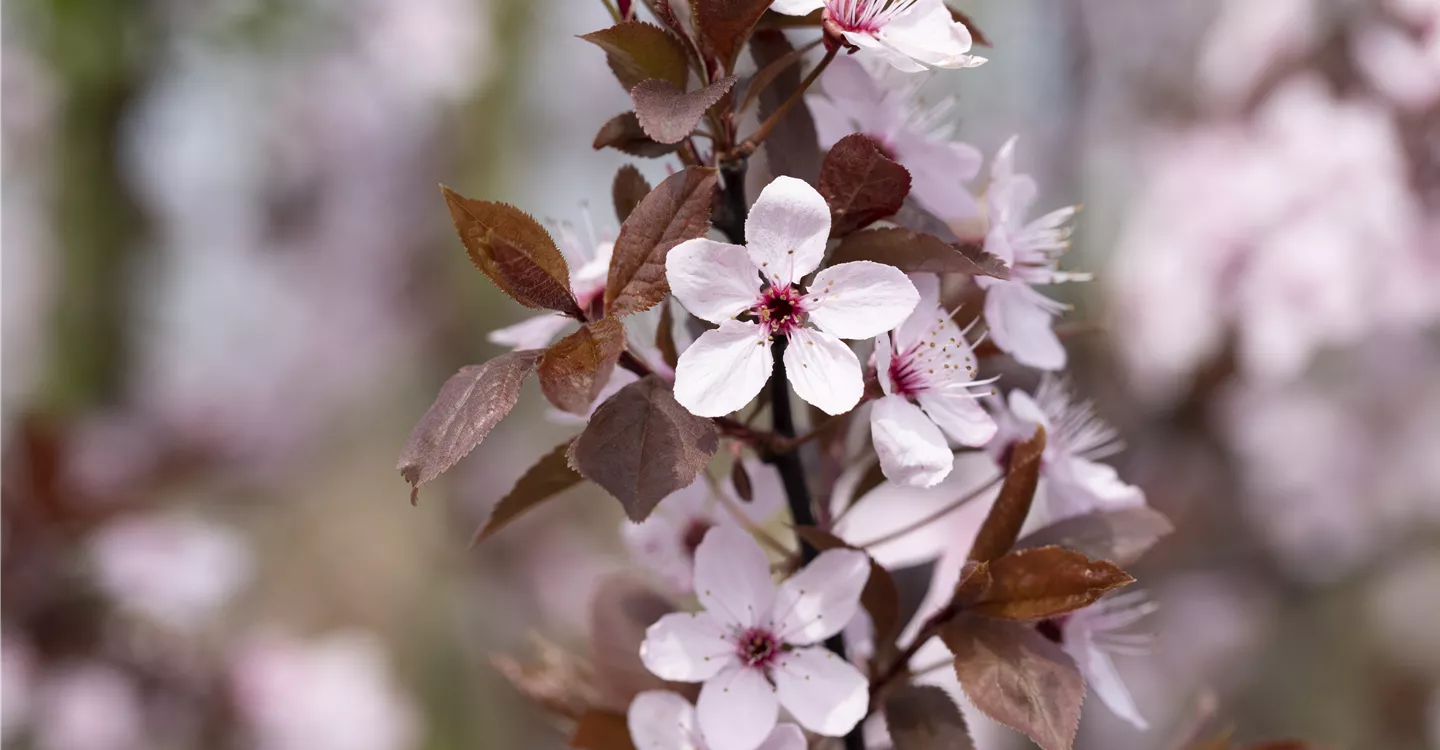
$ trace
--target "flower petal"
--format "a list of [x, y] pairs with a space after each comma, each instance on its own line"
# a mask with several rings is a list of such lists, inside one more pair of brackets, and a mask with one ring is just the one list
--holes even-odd
[[1085, 679], [1088, 687], [1095, 692], [1111, 711], [1140, 730], [1148, 729], [1148, 723], [1141, 715], [1130, 692], [1124, 683], [1110, 655], [1096, 645], [1084, 625], [1084, 617], [1072, 617], [1074, 624], [1066, 622], [1064, 650], [1075, 660]]
[[872, 408], [870, 418], [872, 437], [884, 476], [891, 481], [914, 487], [932, 487], [949, 475], [953, 464], [953, 455], [942, 432], [921, 409], [902, 397], [893, 395], [879, 399]]
[[921, 206], [948, 223], [978, 217], [979, 209], [976, 199], [964, 183], [978, 174], [983, 158], [978, 149], [963, 143], [938, 141], [919, 137], [897, 140], [895, 147], [898, 161], [910, 171], [912, 179], [911, 193]]
[[972, 45], [971, 33], [964, 25], [955, 21], [941, 0], [919, 0], [910, 10], [899, 14], [877, 32], [881, 42], [913, 59], [930, 66], [946, 68], [975, 67], [986, 60], [968, 54]]
[[626, 717], [632, 742], [636, 750], [704, 750], [693, 741], [698, 735], [696, 710], [685, 698], [674, 692], [662, 690], [640, 692], [631, 702]]
[[800, 328], [791, 332], [784, 356], [787, 377], [799, 397], [830, 415], [846, 413], [856, 405], [863, 394], [863, 378], [858, 358], [843, 342], [828, 333], [812, 329]]
[[823, 96], [811, 95], [804, 98], [809, 109], [816, 128], [818, 142], [821, 150], [827, 150], [842, 138], [857, 131], [853, 119], [832, 100]]
[[1145, 496], [1141, 489], [1120, 479], [1115, 469], [1109, 465], [1072, 456], [1069, 460], [1054, 462], [1060, 464], [1046, 472], [1045, 503], [1048, 520], [1058, 521], [1096, 511], [1107, 511], [1141, 506], [1145, 504]]
[[517, 349], [533, 349], [546, 347], [572, 319], [563, 315], [550, 313], [546, 313], [528, 318], [518, 323], [492, 331], [487, 338], [492, 343]]
[[807, 742], [804, 733], [797, 725], [790, 723], [782, 723], [777, 725], [771, 733], [757, 750], [806, 750]]
[[869, 32], [843, 31], [841, 35], [849, 42], [861, 48], [862, 52], [870, 53], [888, 63], [895, 68], [905, 73], [919, 73], [928, 71], [927, 66], [916, 61], [911, 57], [895, 48], [887, 42], [883, 42]]
[[895, 351], [904, 352], [915, 346], [923, 339], [929, 338], [937, 325], [941, 325], [950, 318], [941, 306], [939, 277], [934, 274], [911, 274], [908, 278], [917, 291], [919, 296], [914, 310], [894, 331]]
[[818, 267], [823, 257], [831, 226], [830, 208], [818, 191], [803, 180], [781, 175], [761, 190], [746, 220], [747, 251], [754, 265], [771, 283], [786, 284], [794, 283]]
[[979, 403], [970, 392], [958, 387], [952, 387], [927, 391], [916, 396], [919, 404], [932, 421], [952, 439], [965, 446], [980, 447], [990, 442], [998, 431], [998, 426], [995, 420]]
[[806, 15], [816, 10], [822, 9], [824, 5], [823, 0], [774, 0], [769, 9], [785, 15]]
[[685, 241], [674, 247], [666, 256], [666, 276], [672, 292], [691, 314], [713, 323], [719, 324], [731, 319], [753, 306], [758, 300], [761, 281], [744, 247], [700, 238]]
[[896, 328], [914, 311], [920, 295], [905, 274], [895, 267], [870, 261], [855, 261], [828, 267], [816, 275], [804, 300], [804, 307], [812, 323], [823, 331], [844, 339], [866, 339]]
[[823, 552], [796, 574], [781, 584], [775, 600], [773, 622], [776, 630], [787, 643], [805, 645], [817, 643], [841, 631], [855, 615], [859, 608], [859, 598], [871, 571], [869, 557], [862, 551], [850, 549], [832, 549]]
[[725, 630], [720, 620], [707, 612], [693, 613], [682, 612], [665, 615], [649, 627], [640, 648], [640, 657], [647, 669], [663, 679], [680, 682], [699, 682], [710, 678], [736, 662], [736, 646], [725, 638]]
[[792, 651], [785, 655], [772, 672], [780, 702], [804, 728], [822, 735], [836, 737], [845, 735], [863, 719], [868, 707], [868, 680], [854, 665], [821, 647], [810, 647]]
[[887, 333], [883, 332], [876, 336], [874, 347], [874, 362], [877, 378], [884, 394], [888, 395], [892, 394], [893, 382], [890, 373], [891, 366], [893, 361], [893, 347], [890, 337]]
[[990, 285], [986, 293], [984, 317], [992, 338], [998, 348], [1010, 354], [1021, 364], [1043, 370], [1060, 370], [1065, 366], [1066, 353], [1052, 327], [1052, 318], [1056, 303], [1041, 295], [1022, 282], [1006, 281]]
[[705, 332], [678, 359], [675, 377], [674, 392], [677, 401], [697, 416], [710, 417], [723, 416], [744, 406], [759, 393], [770, 376], [773, 365], [773, 357], [764, 330], [756, 323], [732, 320], [721, 324], [718, 329]]
[[698, 600], [717, 620], [728, 625], [744, 628], [758, 624], [770, 613], [775, 594], [775, 588], [770, 576], [770, 567], [764, 552], [749, 534], [728, 523], [711, 529], [696, 550], [694, 584]]
[[697, 705], [699, 724], [706, 743], [711, 750], [755, 750], [770, 735], [778, 717], [778, 702], [775, 690], [766, 680], [762, 672], [755, 668], [735, 666], [706, 681], [701, 690]]

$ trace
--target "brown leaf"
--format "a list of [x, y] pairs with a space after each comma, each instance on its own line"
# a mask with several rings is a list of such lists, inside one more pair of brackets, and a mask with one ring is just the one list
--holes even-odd
[[628, 163], [618, 170], [612, 184], [612, 198], [618, 221], [624, 222], [643, 198], [652, 191], [652, 187], [636, 167]]
[[596, 151], [607, 147], [614, 148], [630, 155], [648, 158], [657, 158], [670, 154], [678, 148], [678, 144], [662, 144], [655, 141], [645, 134], [634, 112], [625, 112], [612, 118], [604, 124], [596, 136], [592, 145]]
[[1013, 446], [1005, 480], [997, 497], [978, 533], [968, 558], [974, 561], [990, 561], [1010, 551], [1029, 512], [1037, 485], [1046, 441], [1045, 429], [1037, 425], [1031, 438]]
[[841, 237], [878, 220], [894, 215], [902, 206], [911, 186], [909, 171], [887, 156], [881, 146], [869, 136], [857, 133], [847, 136], [832, 146], [821, 167], [819, 191], [825, 198], [832, 211], [832, 237]]
[[[816, 128], [808, 106], [793, 106], [774, 127], [762, 145], [770, 173], [775, 176], [791, 176], [814, 184], [820, 175], [821, 155]], [[773, 81], [759, 92], [759, 118], [764, 122], [793, 94], [798, 90], [802, 79], [799, 65], [793, 65], [776, 71]], [[782, 31], [775, 30], [757, 31], [751, 38], [750, 53], [758, 68], [767, 69], [795, 51]], [[755, 87], [763, 84], [758, 74], [750, 86]]]
[[894, 750], [974, 750], [974, 745], [961, 712], [944, 690], [932, 685], [905, 684], [893, 691], [885, 700], [885, 715]]
[[703, 236], [708, 229], [717, 177], [715, 169], [689, 167], [668, 177], [644, 198], [622, 225], [615, 243], [605, 291], [605, 307], [608, 315], [621, 316], [648, 309], [661, 301], [669, 291], [665, 273], [666, 254], [681, 241]]
[[830, 264], [864, 260], [888, 264], [908, 273], [960, 273], [1006, 279], [1011, 275], [1004, 261], [971, 244], [950, 244], [932, 235], [897, 227], [871, 229], [854, 233], [844, 238], [831, 256]]
[[655, 340], [655, 346], [666, 365], [670, 367], [672, 371], [678, 366], [678, 351], [674, 336], [674, 324], [673, 308], [666, 299], [662, 304], [660, 316], [657, 326]]
[[468, 199], [442, 185], [442, 190], [458, 234], [472, 262], [504, 292], [526, 307], [553, 310], [580, 318], [578, 306], [570, 290], [569, 271], [563, 256], [546, 230], [529, 215], [508, 204]]
[[977, 617], [963, 616], [948, 623], [941, 631], [942, 639], [955, 656], [955, 667], [962, 689], [974, 705], [991, 718], [1027, 735], [1044, 750], [1070, 750], [1078, 727], [1084, 692], [1084, 680], [1072, 659], [1057, 645], [1038, 633], [1033, 626]]
[[591, 710], [580, 717], [569, 740], [569, 746], [578, 750], [634, 750], [625, 714], [606, 711]]
[[710, 108], [726, 95], [737, 80], [736, 76], [729, 76], [697, 90], [688, 92], [663, 79], [648, 79], [633, 87], [630, 93], [635, 112], [643, 132], [656, 142], [664, 144], [677, 144], [690, 135]]
[[601, 405], [572, 445], [569, 455], [570, 465], [619, 499], [629, 518], [637, 523], [646, 519], [661, 499], [693, 482], [718, 448], [719, 434], [711, 420], [695, 416], [676, 402], [669, 384], [652, 375], [625, 387]]
[[[877, 649], [890, 644], [898, 633], [899, 626], [900, 598], [898, 588], [887, 570], [871, 559], [871, 574], [861, 594], [861, 604], [872, 618]], [[818, 551], [833, 549], [856, 549], [831, 533], [812, 526], [797, 526], [794, 533]]]
[[667, 683], [646, 670], [639, 656], [646, 629], [666, 614], [677, 611], [671, 602], [638, 577], [623, 573], [617, 573], [604, 578], [599, 584], [592, 600], [590, 612], [590, 639], [591, 661], [595, 669], [595, 678], [605, 701], [617, 710], [625, 710], [636, 694], [648, 690], [672, 688], [674, 683]]
[[1014, 551], [989, 562], [990, 586], [968, 609], [986, 616], [1011, 620], [1037, 620], [1055, 617], [1091, 604], [1110, 591], [1131, 583], [1135, 580], [1112, 562], [1090, 559], [1080, 553], [1058, 547]]
[[952, 608], [957, 610], [965, 608], [985, 596], [989, 589], [992, 581], [988, 562], [967, 561], [963, 564], [960, 578], [955, 587], [952, 599]]
[[745, 502], [753, 502], [754, 498], [753, 485], [741, 457], [737, 455], [733, 463], [731, 474], [732, 485], [738, 497]]
[[1017, 542], [1016, 549], [1023, 549], [1055, 545], [1075, 550], [1091, 558], [1111, 560], [1122, 566], [1133, 564], [1160, 539], [1173, 532], [1173, 525], [1163, 514], [1147, 506], [1108, 511], [1099, 511], [1063, 520], [1029, 534]]
[[726, 74], [731, 72], [740, 50], [761, 17], [769, 7], [773, 0], [691, 0], [692, 17], [702, 49], [707, 53], [720, 61]]
[[547, 500], [580, 483], [584, 479], [567, 464], [566, 455], [571, 441], [567, 440], [542, 457], [519, 478], [514, 486], [495, 506], [488, 520], [475, 534], [472, 541], [472, 546], [484, 541], [530, 510]]
[[660, 27], [640, 21], [626, 21], [612, 27], [579, 36], [605, 50], [609, 65], [622, 86], [628, 91], [643, 80], [654, 78], [668, 81], [682, 89], [686, 86], [688, 75], [688, 61], [684, 46], [678, 38]]
[[539, 366], [540, 387], [545, 396], [557, 409], [584, 416], [607, 383], [626, 344], [625, 327], [617, 318], [608, 317], [584, 325], [578, 330], [552, 345], [541, 358]]
[[511, 411], [518, 399], [521, 385], [534, 369], [541, 352], [537, 350], [522, 350], [502, 355], [483, 364], [465, 367], [445, 382], [433, 404], [413, 430], [400, 456], [397, 467], [404, 479], [412, 485], [411, 504], [418, 501], [418, 488], [443, 473], [480, 444], [493, 428]]
[[968, 29], [972, 37], [974, 44], [987, 47], [994, 47], [991, 43], [971, 18], [967, 14], [952, 7], [947, 7], [954, 21], [963, 25]]

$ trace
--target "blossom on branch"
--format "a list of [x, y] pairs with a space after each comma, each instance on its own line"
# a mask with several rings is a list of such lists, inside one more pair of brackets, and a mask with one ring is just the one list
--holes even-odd
[[821, 264], [831, 227], [831, 212], [824, 198], [809, 183], [781, 176], [762, 190], [745, 223], [748, 244], [743, 247], [702, 238], [689, 240], [674, 247], [667, 256], [666, 271], [671, 291], [691, 314], [720, 326], [701, 335], [678, 359], [674, 390], [676, 400], [697, 416], [719, 417], [741, 408], [760, 392], [772, 373], [773, 357], [770, 344], [779, 336], [789, 340], [783, 355], [788, 380], [801, 398], [831, 415], [845, 413], [855, 406], [864, 391], [859, 359], [840, 339], [867, 339], [898, 326], [914, 308], [919, 295], [904, 274], [892, 266], [866, 261], [843, 263], [819, 271], [804, 292], [797, 284]]
[[1089, 280], [1089, 274], [1058, 271], [1058, 258], [1069, 249], [1070, 228], [1064, 225], [1076, 214], [1077, 207], [1062, 208], [1027, 223], [1026, 218], [1037, 196], [1038, 186], [1029, 175], [1014, 173], [1014, 156], [1016, 137], [1012, 137], [999, 151], [992, 165], [990, 186], [986, 195], [990, 227], [983, 246], [985, 251], [1002, 259], [1010, 268], [1010, 279], [977, 277], [976, 282], [986, 290], [984, 317], [994, 344], [1022, 364], [1044, 370], [1061, 370], [1066, 364], [1066, 353], [1052, 327], [1052, 318], [1068, 307], [1039, 293], [1032, 286]]
[[1065, 382], [1046, 376], [1033, 397], [1023, 391], [1011, 390], [1006, 408], [999, 416], [1004, 438], [993, 443], [996, 450], [1003, 453], [1015, 442], [1029, 436], [1037, 424], [1046, 428], [1047, 438], [1041, 474], [1042, 481], [1040, 490], [1047, 521], [1057, 521], [1091, 512], [1142, 506], [1146, 502], [1143, 490], [1120, 480], [1116, 470], [1098, 460], [1119, 452], [1123, 447], [1114, 429], [1097, 418], [1090, 402], [1074, 402]]
[[994, 380], [976, 381], [975, 356], [964, 332], [941, 305], [939, 277], [927, 274], [911, 277], [920, 294], [920, 304], [892, 335], [882, 334], [877, 338], [875, 353], [876, 375], [886, 395], [873, 405], [870, 419], [872, 436], [883, 473], [891, 481], [917, 487], [931, 487], [943, 480], [951, 471], [954, 458], [946, 438], [974, 448], [986, 444], [997, 433], [997, 423], [975, 399], [993, 391], [987, 387]]
[[872, 55], [903, 71], [922, 72], [932, 68], [968, 68], [983, 64], [987, 59], [969, 54], [973, 42], [971, 33], [965, 25], [956, 21], [942, 0], [777, 0], [770, 7], [776, 12], [789, 15], [805, 15], [823, 8], [823, 20], [828, 32], [837, 34], [864, 54]]
[[858, 668], [818, 644], [841, 631], [858, 612], [860, 594], [870, 574], [870, 560], [863, 552], [847, 549], [829, 549], [777, 588], [771, 580], [769, 561], [754, 539], [733, 526], [718, 526], [709, 532], [696, 551], [694, 585], [704, 612], [667, 614], [648, 629], [639, 654], [649, 671], [671, 682], [703, 682], [697, 705], [698, 725], [707, 745], [714, 750], [754, 750], [772, 734], [782, 704], [803, 728], [825, 736], [844, 736], [868, 713], [869, 682]]

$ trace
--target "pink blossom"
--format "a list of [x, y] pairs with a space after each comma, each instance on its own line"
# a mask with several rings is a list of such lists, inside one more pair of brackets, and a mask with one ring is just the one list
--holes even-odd
[[712, 750], [754, 750], [772, 733], [782, 704], [806, 730], [828, 736], [844, 736], [866, 715], [869, 697], [868, 680], [856, 667], [817, 644], [842, 630], [858, 611], [860, 594], [869, 575], [869, 559], [864, 553], [846, 549], [826, 550], [796, 575], [775, 587], [765, 554], [754, 540], [733, 526], [718, 526], [708, 533], [696, 552], [694, 586], [704, 612], [667, 614], [648, 629], [640, 652], [647, 669], [666, 680], [703, 683], [698, 702], [698, 727]]
[[949, 474], [954, 458], [946, 438], [967, 446], [982, 446], [996, 434], [997, 424], [975, 399], [992, 391], [987, 387], [993, 380], [976, 381], [975, 358], [966, 336], [939, 302], [940, 279], [928, 274], [911, 277], [921, 297], [913, 313], [895, 330], [893, 338], [883, 333], [877, 338], [875, 354], [876, 373], [885, 395], [872, 406], [870, 418], [872, 438], [884, 475], [891, 481], [922, 487], [934, 486]]
[[874, 56], [903, 71], [922, 72], [930, 68], [959, 68], [974, 67], [984, 63], [986, 58], [971, 55], [972, 38], [968, 28], [953, 19], [943, 0], [776, 0], [770, 7], [776, 12], [789, 15], [805, 15], [823, 8], [823, 18], [827, 26], [839, 32], [847, 42], [860, 48], [862, 54]]
[[830, 208], [817, 190], [801, 180], [781, 176], [761, 191], [746, 221], [746, 247], [697, 238], [679, 244], [667, 255], [666, 270], [672, 292], [690, 313], [720, 326], [701, 335], [679, 358], [675, 376], [675, 398], [696, 416], [720, 417], [744, 406], [762, 389], [772, 373], [773, 359], [770, 344], [777, 335], [789, 339], [784, 355], [787, 376], [799, 397], [830, 414], [842, 414], [855, 406], [864, 391], [859, 359], [840, 339], [866, 339], [895, 327], [913, 310], [919, 295], [903, 273], [891, 266], [865, 261], [842, 263], [819, 271], [805, 292], [796, 285], [821, 264], [831, 228]]
[[1022, 364], [1044, 370], [1060, 370], [1066, 365], [1066, 353], [1052, 326], [1052, 319], [1068, 307], [1039, 293], [1032, 286], [1089, 280], [1089, 274], [1068, 273], [1058, 270], [1058, 258], [1069, 249], [1070, 228], [1065, 226], [1075, 214], [1076, 207], [1061, 208], [1032, 221], [1025, 220], [1037, 196], [1038, 188], [1032, 177], [1014, 172], [1014, 154], [1017, 137], [1012, 137], [998, 152], [991, 166], [991, 181], [986, 197], [989, 228], [984, 245], [985, 251], [1004, 260], [1010, 269], [1010, 278], [1005, 280], [977, 276], [977, 283], [986, 290], [984, 317], [994, 344]]

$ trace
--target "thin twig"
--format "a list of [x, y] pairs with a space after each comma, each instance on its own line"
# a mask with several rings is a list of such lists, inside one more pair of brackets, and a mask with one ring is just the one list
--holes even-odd
[[731, 155], [731, 159], [741, 159], [748, 158], [787, 114], [792, 107], [802, 99], [804, 94], [839, 52], [837, 47], [827, 50], [826, 54], [799, 86], [754, 132], [735, 148]]
[[997, 475], [985, 484], [975, 489], [951, 503], [925, 517], [868, 542], [855, 546], [865, 549], [892, 541], [920, 529], [954, 511], [971, 501], [978, 498], [1001, 482], [1003, 475]]

